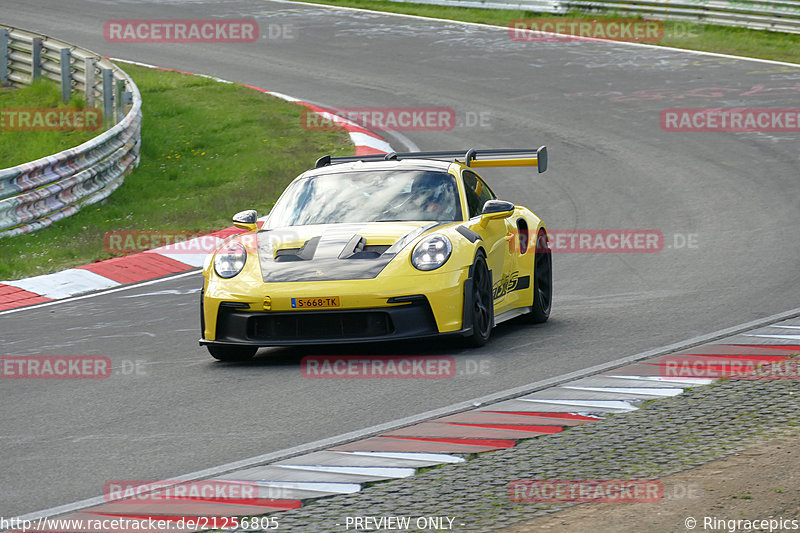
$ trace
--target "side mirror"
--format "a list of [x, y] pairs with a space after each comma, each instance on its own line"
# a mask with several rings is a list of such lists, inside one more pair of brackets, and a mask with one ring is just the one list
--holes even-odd
[[503, 219], [510, 217], [513, 213], [515, 209], [514, 204], [510, 202], [501, 200], [488, 200], [483, 207], [481, 217], [481, 225], [485, 227], [489, 221]]
[[235, 227], [249, 231], [257, 231], [258, 228], [257, 223], [257, 211], [252, 209], [239, 212], [233, 216], [232, 220]]

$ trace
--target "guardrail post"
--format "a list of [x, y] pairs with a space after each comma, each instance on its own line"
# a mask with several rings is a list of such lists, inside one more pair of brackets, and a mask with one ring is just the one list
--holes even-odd
[[112, 69], [102, 69], [102, 82], [103, 104], [103, 117], [104, 123], [107, 127], [113, 123], [113, 114], [114, 110], [113, 105], [113, 73]]
[[95, 107], [95, 96], [94, 87], [96, 83], [96, 72], [95, 59], [87, 57], [85, 60], [85, 101], [87, 107]]
[[5, 29], [0, 29], [0, 84], [4, 85], [8, 85], [9, 81], [8, 74], [9, 46], [9, 31]]
[[71, 95], [72, 81], [71, 53], [69, 48], [63, 48], [60, 50], [61, 72], [62, 103], [68, 104]]
[[124, 106], [123, 95], [125, 86], [125, 82], [122, 80], [117, 80], [115, 88], [116, 88], [114, 96], [116, 112], [115, 117], [115, 123], [118, 123], [124, 116]]
[[43, 39], [37, 37], [32, 39], [32, 80], [39, 80], [41, 77], [41, 72], [42, 66], [41, 62], [43, 45]]

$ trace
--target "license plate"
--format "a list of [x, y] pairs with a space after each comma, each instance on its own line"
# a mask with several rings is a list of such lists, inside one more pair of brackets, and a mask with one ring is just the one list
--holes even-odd
[[321, 308], [340, 307], [340, 302], [339, 297], [314, 297], [310, 298], [291, 298], [291, 307], [294, 309]]

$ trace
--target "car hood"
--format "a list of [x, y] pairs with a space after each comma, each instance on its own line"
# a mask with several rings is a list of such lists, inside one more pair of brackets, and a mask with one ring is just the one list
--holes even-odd
[[440, 223], [427, 221], [415, 222], [350, 223], [321, 225], [296, 226], [259, 231], [257, 235], [258, 255], [264, 282], [320, 281], [367, 279], [375, 278], [398, 253], [417, 237]]

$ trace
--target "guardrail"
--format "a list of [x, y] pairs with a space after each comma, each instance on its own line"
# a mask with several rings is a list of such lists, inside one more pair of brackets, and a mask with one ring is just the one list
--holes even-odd
[[133, 80], [112, 62], [92, 52], [61, 41], [16, 28], [0, 25], [0, 85], [26, 85], [39, 78], [46, 78], [61, 82], [63, 102], [68, 102], [72, 91], [84, 91], [87, 108], [102, 104], [104, 124], [111, 127], [98, 136], [76, 147], [30, 162], [0, 170], [0, 239], [38, 230], [79, 211], [83, 206], [95, 203], [107, 197], [122, 184], [124, 177], [138, 165], [141, 139], [141, 95]]
[[613, 13], [623, 15], [632, 15], [658, 19], [741, 27], [795, 33], [800, 33], [800, 1], [781, 0], [581, 0], [393, 0], [395, 1], [450, 6], [518, 10], [542, 13], [564, 14], [570, 11]]
[[680, 1], [662, 0], [631, 0], [624, 2], [613, 0], [600, 0], [584, 1], [566, 0], [562, 3], [569, 9], [576, 9], [582, 11], [608, 11], [628, 15], [638, 15], [660, 19], [730, 26], [795, 33], [800, 33], [800, 1], [768, 0], [745, 1], [735, 0], [684, 0]]

